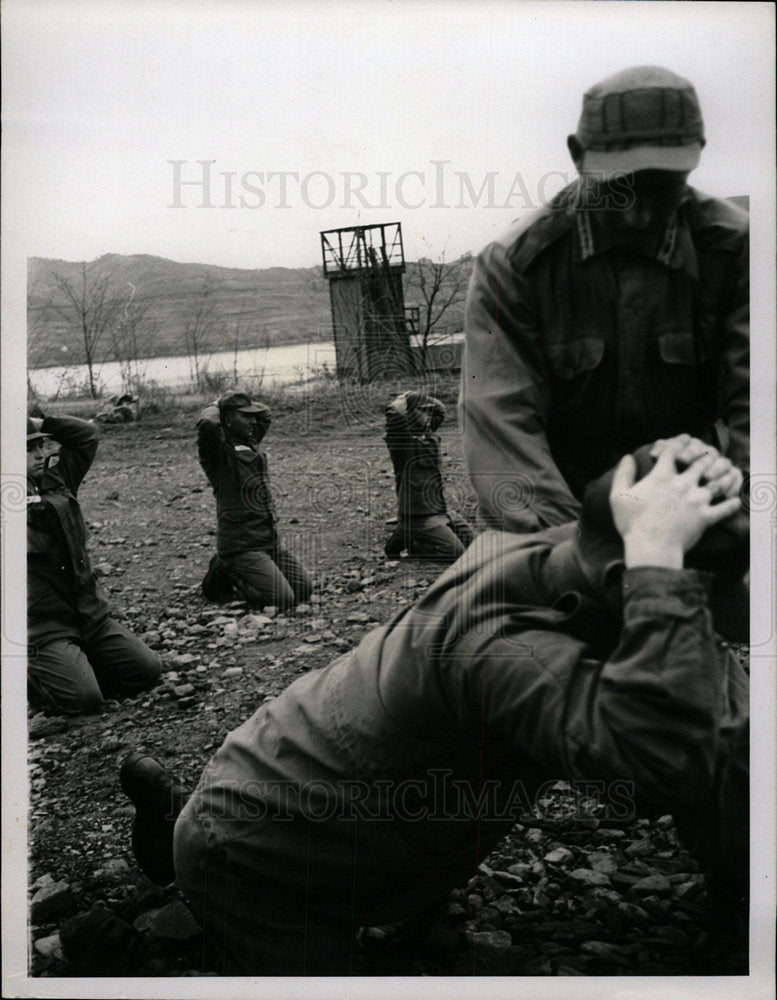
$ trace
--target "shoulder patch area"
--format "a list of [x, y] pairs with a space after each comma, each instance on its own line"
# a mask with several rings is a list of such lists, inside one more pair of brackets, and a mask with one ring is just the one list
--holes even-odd
[[689, 188], [690, 197], [685, 206], [689, 223], [695, 243], [703, 248], [727, 251], [739, 251], [749, 238], [749, 213], [731, 200], [711, 197], [693, 188]]
[[542, 251], [571, 230], [574, 218], [573, 202], [578, 183], [574, 183], [561, 191], [545, 206], [516, 221], [493, 242], [502, 248], [512, 264], [519, 272], [525, 271]]

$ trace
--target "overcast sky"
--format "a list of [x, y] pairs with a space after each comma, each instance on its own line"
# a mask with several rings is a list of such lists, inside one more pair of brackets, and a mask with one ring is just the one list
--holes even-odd
[[401, 220], [408, 257], [475, 252], [510, 221], [551, 195], [574, 176], [564, 141], [576, 126], [583, 90], [601, 78], [630, 64], [660, 63], [690, 78], [698, 88], [709, 142], [691, 182], [712, 194], [753, 193], [771, 187], [773, 126], [773, 10], [767, 3], [427, 1], [423, 2], [249, 2], [245, 0], [86, 3], [75, 0], [4, 0], [4, 231], [13, 237], [15, 255], [82, 260], [108, 252], [157, 254], [177, 260], [250, 267], [311, 265], [319, 261], [319, 230], [362, 223]]

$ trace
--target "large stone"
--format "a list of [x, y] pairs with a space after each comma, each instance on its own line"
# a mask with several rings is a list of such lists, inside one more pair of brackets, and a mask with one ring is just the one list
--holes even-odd
[[466, 936], [467, 940], [475, 949], [484, 948], [507, 952], [512, 946], [512, 939], [510, 933], [505, 931], [496, 930], [494, 931], [467, 931]]
[[665, 876], [660, 874], [655, 874], [640, 879], [633, 884], [631, 888], [633, 892], [641, 896], [658, 895], [670, 895], [672, 887], [671, 884]]
[[516, 889], [522, 887], [525, 883], [523, 878], [516, 874], [506, 871], [498, 870], [494, 872], [494, 877], [506, 886], [506, 887]]
[[171, 661], [172, 666], [179, 669], [185, 669], [190, 667], [197, 662], [197, 657], [189, 653], [183, 653], [173, 657]]
[[48, 936], [37, 939], [34, 943], [35, 950], [41, 955], [46, 958], [51, 958], [63, 961], [64, 957], [59, 932], [56, 932]]
[[688, 936], [682, 929], [669, 925], [655, 928], [652, 932], [646, 939], [649, 944], [654, 942], [664, 947], [672, 949], [684, 949], [688, 943]]
[[536, 934], [557, 942], [578, 940], [588, 938], [597, 933], [601, 933], [601, 929], [595, 922], [574, 918], [569, 920], [559, 921], [546, 921], [535, 926]]
[[600, 887], [608, 886], [611, 884], [608, 876], [601, 872], [588, 869], [580, 868], [571, 872], [569, 876], [575, 883], [581, 886]]
[[618, 867], [616, 859], [610, 854], [603, 852], [593, 852], [588, 857], [588, 863], [593, 870], [609, 875], [616, 871]]
[[635, 841], [624, 848], [624, 853], [631, 857], [641, 857], [655, 853], [655, 848], [653, 844], [649, 839], [644, 838]]
[[49, 873], [45, 873], [38, 878], [32, 885], [32, 892], [36, 891], [44, 886], [53, 884], [55, 881], [54, 877]]
[[692, 875], [690, 876], [684, 876], [684, 880], [674, 886], [673, 893], [674, 898], [679, 900], [692, 898], [696, 896], [704, 889], [705, 883], [704, 877], [700, 875]]
[[617, 841], [625, 839], [627, 835], [625, 831], [618, 828], [600, 827], [595, 833], [595, 839], [598, 841]]
[[517, 908], [515, 901], [509, 894], [505, 894], [495, 901], [493, 905], [500, 913], [507, 914], [515, 912]]
[[102, 867], [102, 873], [110, 875], [117, 875], [125, 873], [128, 870], [129, 866], [127, 862], [124, 858], [113, 858], [106, 861]]
[[622, 949], [618, 946], [610, 943], [598, 940], [590, 940], [583, 942], [580, 946], [580, 951], [584, 954], [607, 960], [612, 961], [618, 964], [624, 964], [625, 962]]
[[532, 866], [524, 862], [517, 862], [507, 867], [507, 873], [523, 880], [533, 880], [532, 875]]
[[33, 924], [39, 924], [67, 909], [73, 901], [71, 886], [65, 882], [55, 882], [43, 886], [36, 892], [32, 898], [30, 906], [30, 919]]
[[563, 847], [559, 847], [545, 854], [543, 860], [552, 864], [563, 864], [573, 858], [573, 852]]
[[160, 939], [183, 941], [192, 939], [201, 933], [201, 928], [186, 906], [181, 901], [175, 901], [163, 907], [141, 914], [134, 922], [134, 927], [138, 930]]

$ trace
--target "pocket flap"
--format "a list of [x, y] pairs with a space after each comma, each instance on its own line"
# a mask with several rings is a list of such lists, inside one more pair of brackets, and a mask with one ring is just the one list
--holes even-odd
[[551, 368], [556, 375], [562, 378], [570, 378], [581, 373], [596, 368], [601, 362], [604, 351], [604, 340], [597, 337], [579, 337], [568, 341], [549, 342], [546, 346], [547, 355]]
[[662, 360], [670, 364], [678, 364], [696, 366], [700, 359], [696, 347], [694, 335], [691, 331], [673, 331], [659, 334], [658, 338], [659, 350]]

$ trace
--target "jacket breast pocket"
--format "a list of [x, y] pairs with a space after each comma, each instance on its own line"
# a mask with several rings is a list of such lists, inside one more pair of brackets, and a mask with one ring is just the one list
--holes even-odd
[[658, 331], [657, 339], [659, 355], [662, 361], [670, 365], [696, 367], [704, 361], [702, 346], [697, 340], [693, 332], [689, 330], [673, 330]]
[[593, 370], [599, 366], [604, 354], [604, 340], [598, 337], [580, 337], [569, 340], [548, 342], [545, 348], [548, 361], [552, 373], [560, 379], [571, 379], [583, 373]]

